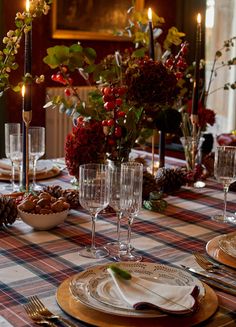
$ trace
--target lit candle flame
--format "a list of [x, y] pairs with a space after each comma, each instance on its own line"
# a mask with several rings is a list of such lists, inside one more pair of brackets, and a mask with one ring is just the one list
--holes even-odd
[[200, 24], [201, 24], [201, 14], [199, 12], [197, 15], [197, 23]]
[[152, 10], [150, 7], [148, 10], [148, 17], [149, 21], [152, 21]]
[[26, 12], [29, 12], [30, 6], [30, 1], [28, 0], [26, 0]]
[[21, 91], [23, 99], [25, 95], [25, 85], [23, 85]]

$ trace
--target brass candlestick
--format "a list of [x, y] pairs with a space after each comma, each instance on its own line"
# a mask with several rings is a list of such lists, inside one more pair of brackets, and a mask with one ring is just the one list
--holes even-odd
[[26, 168], [25, 166], [26, 171], [25, 182], [25, 188], [27, 193], [29, 190], [29, 138], [28, 134], [29, 128], [32, 118], [32, 110], [28, 111], [24, 111], [23, 109], [22, 113], [22, 117], [25, 125], [25, 148], [26, 146], [25, 153], [25, 158]]

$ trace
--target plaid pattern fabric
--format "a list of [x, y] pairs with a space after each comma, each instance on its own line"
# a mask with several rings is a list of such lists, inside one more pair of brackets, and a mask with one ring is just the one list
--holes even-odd
[[[65, 315], [57, 305], [55, 297], [56, 290], [62, 281], [92, 265], [110, 262], [114, 259], [108, 258], [96, 260], [79, 257], [78, 249], [90, 243], [91, 231], [91, 224], [89, 216], [83, 209], [79, 211], [72, 210], [65, 223], [49, 231], [35, 231], [20, 220], [16, 221], [10, 228], [0, 230], [0, 316], [2, 316], [0, 326], [5, 326], [2, 322], [4, 318], [14, 327], [32, 326], [33, 324], [24, 311], [22, 304], [26, 303], [29, 296], [38, 295], [50, 310], [61, 315]], [[132, 244], [143, 256], [143, 261], [177, 265], [192, 259], [192, 251], [202, 251], [203, 253], [207, 242], [216, 236], [234, 231], [236, 226], [223, 224], [212, 221], [209, 217], [222, 209], [223, 199], [222, 187], [211, 180], [207, 180], [205, 189], [184, 188], [167, 198], [168, 206], [164, 213], [159, 213], [143, 210], [139, 214], [135, 220], [132, 229]], [[201, 326], [217, 327], [222, 326], [236, 326], [236, 297], [216, 290], [219, 300], [219, 308], [215, 315], [205, 322]], [[96, 245], [102, 245], [116, 238], [116, 217], [110, 213], [100, 214], [96, 224]], [[42, 184], [47, 185], [58, 184], [66, 188], [71, 188], [69, 175], [64, 171], [61, 175], [54, 179], [43, 181]], [[234, 212], [236, 208], [235, 203], [235, 193], [229, 193], [228, 200], [228, 210]], [[127, 228], [125, 220], [121, 227], [122, 238], [126, 238]], [[77, 321], [70, 317], [78, 326], [88, 326], [84, 323]], [[173, 159], [169, 162], [173, 163]]]

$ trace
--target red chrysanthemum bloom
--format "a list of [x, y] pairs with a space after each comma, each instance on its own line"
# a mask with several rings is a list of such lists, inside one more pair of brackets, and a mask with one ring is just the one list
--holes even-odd
[[103, 128], [100, 122], [95, 121], [86, 122], [79, 123], [77, 127], [73, 127], [72, 133], [68, 134], [66, 138], [65, 147], [65, 160], [69, 173], [73, 176], [78, 176], [79, 172], [79, 167], [81, 164], [92, 163], [97, 163], [103, 161], [105, 153], [105, 136], [103, 132]]
[[[198, 126], [203, 130], [209, 125], [213, 126], [215, 122], [215, 116], [216, 116], [215, 112], [211, 109], [204, 108], [204, 107], [201, 102], [199, 102], [198, 107]], [[188, 113], [191, 114], [192, 106], [192, 101], [191, 99], [188, 103]]]

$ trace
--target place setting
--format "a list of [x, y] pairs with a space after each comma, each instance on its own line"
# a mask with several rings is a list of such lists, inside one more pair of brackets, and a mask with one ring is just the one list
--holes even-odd
[[[232, 146], [217, 146], [215, 155], [214, 168], [214, 174], [219, 183], [223, 183], [224, 199], [223, 208], [222, 213], [212, 216], [211, 219], [215, 221], [220, 222], [227, 225], [232, 224], [234, 225], [236, 221], [236, 217], [235, 213], [231, 213], [227, 212], [227, 196], [229, 189], [230, 185], [236, 181], [236, 148]], [[236, 232], [230, 232], [232, 233], [216, 236], [207, 242], [206, 249], [207, 254], [216, 261], [236, 269]]]
[[[74, 317], [88, 323], [108, 326], [112, 316], [115, 316], [114, 326], [122, 325], [127, 326], [131, 324], [134, 326], [140, 326], [145, 323], [154, 326], [157, 321], [162, 326], [166, 326], [173, 322], [178, 322], [180, 318], [183, 323], [196, 324], [207, 319], [216, 311], [218, 304], [217, 297], [213, 290], [205, 284], [204, 285], [196, 278], [181, 269], [168, 266], [151, 263], [136, 263], [128, 262], [126, 263], [113, 264], [111, 269], [109, 264], [91, 267], [80, 273], [73, 276], [66, 280], [59, 286], [56, 296], [58, 304], [65, 312]], [[131, 278], [129, 280], [121, 277], [122, 273], [127, 274]], [[122, 272], [114, 273], [113, 268], [115, 272], [121, 268]], [[139, 296], [141, 303], [136, 303]]]

